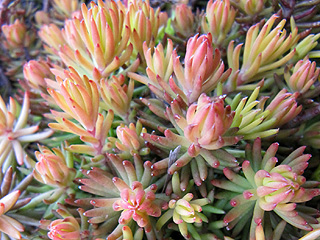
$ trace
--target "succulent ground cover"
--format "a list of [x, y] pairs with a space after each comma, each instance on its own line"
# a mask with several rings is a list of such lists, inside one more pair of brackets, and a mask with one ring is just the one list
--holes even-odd
[[129, 240], [192, 239], [309, 240], [320, 239], [320, 104], [319, 51], [320, 1], [265, 0], [155, 1], [130, 0], [124, 1], [102, 0], [83, 2], [79, 0], [0, 0], [0, 239], [107, 240], [125, 239]]

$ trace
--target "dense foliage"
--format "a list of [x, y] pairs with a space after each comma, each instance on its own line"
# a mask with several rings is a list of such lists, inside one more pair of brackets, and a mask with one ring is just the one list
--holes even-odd
[[10, 1], [2, 0], [0, 6], [0, 223], [1, 239], [107, 240], [178, 239], [239, 239], [262, 240], [298, 239], [305, 240], [320, 239], [319, 189], [320, 179], [320, 111], [319, 52], [320, 1], [264, 0], [157, 1], [129, 0], [125, 1], [101, 0], [86, 3], [79, 0]]

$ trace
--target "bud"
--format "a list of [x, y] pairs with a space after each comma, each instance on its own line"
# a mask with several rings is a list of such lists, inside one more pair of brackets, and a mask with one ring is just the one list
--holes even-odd
[[147, 132], [148, 131], [144, 128], [143, 128], [140, 121], [138, 121], [136, 125], [132, 123], [130, 123], [128, 127], [123, 124], [117, 127], [116, 131], [117, 135], [117, 138], [115, 138], [109, 137], [108, 140], [113, 143], [114, 143], [118, 150], [120, 150], [120, 156], [125, 159], [129, 158], [135, 154], [144, 155], [148, 154], [150, 151], [150, 149], [145, 147], [144, 139], [140, 135]]
[[134, 87], [134, 81], [130, 80], [128, 86], [125, 82], [125, 75], [120, 75], [119, 77], [113, 76], [109, 79], [103, 79], [100, 81], [101, 91], [101, 96], [103, 100], [101, 103], [102, 108], [107, 110], [112, 109], [115, 114], [119, 116], [127, 122], [129, 123], [130, 105], [132, 98]]
[[192, 12], [190, 7], [189, 7], [185, 4], [177, 4], [175, 10], [175, 18], [173, 22], [173, 26], [174, 26], [176, 32], [183, 36], [188, 37], [194, 34], [195, 31], [194, 26], [194, 16]]
[[272, 128], [273, 127], [279, 127], [283, 125], [293, 119], [300, 113], [302, 109], [302, 105], [298, 106], [297, 99], [297, 98], [299, 94], [298, 92], [292, 93], [294, 94], [288, 93], [287, 94], [287, 90], [283, 89], [275, 96], [275, 97], [267, 107], [265, 110], [270, 112], [270, 113], [266, 118], [266, 120], [271, 119], [273, 118], [278, 120], [273, 124]]
[[201, 199], [192, 200], [194, 195], [191, 193], [186, 193], [182, 198], [177, 200], [173, 199], [168, 202], [169, 209], [158, 221], [156, 225], [157, 229], [161, 229], [162, 226], [172, 217], [174, 223], [178, 225], [180, 233], [187, 239], [188, 233], [188, 229], [187, 224], [196, 223], [201, 224], [204, 220], [204, 222], [208, 222], [207, 217], [201, 213], [203, 206], [209, 203], [209, 200], [205, 198]]
[[41, 60], [37, 61], [36, 60], [32, 60], [30, 61], [24, 65], [23, 72], [24, 76], [28, 83], [31, 88], [42, 91], [42, 92], [46, 92], [46, 89], [47, 85], [45, 79], [45, 78], [54, 79], [54, 75], [51, 73], [49, 64], [45, 61]]
[[202, 28], [205, 33], [211, 33], [212, 37], [213, 44], [218, 47], [222, 45], [226, 45], [226, 39], [227, 35], [230, 31], [235, 19], [236, 11], [231, 5], [229, 0], [216, 1], [211, 0], [207, 3], [206, 14], [202, 18]]
[[1, 28], [4, 35], [6, 39], [5, 46], [10, 50], [14, 50], [15, 48], [19, 48], [28, 47], [30, 43], [30, 38], [27, 34], [27, 30], [25, 24], [18, 19], [16, 19], [14, 23], [9, 25], [3, 25]]
[[173, 52], [173, 66], [178, 85], [173, 81], [173, 77], [169, 80], [171, 88], [175, 93], [180, 95], [184, 99], [186, 103], [190, 104], [196, 101], [202, 93], [210, 93], [216, 88], [219, 82], [223, 83], [227, 79], [231, 72], [231, 68], [224, 73], [224, 65], [221, 59], [221, 55], [219, 50], [213, 50], [212, 43], [212, 37], [210, 33], [207, 35], [195, 36], [189, 39], [187, 45], [186, 53], [184, 61], [185, 67], [183, 68], [176, 51]]
[[35, 166], [33, 173], [34, 176], [39, 182], [56, 187], [66, 187], [70, 185], [74, 179], [76, 172], [76, 170], [67, 166], [66, 160], [63, 154], [59, 149], [55, 148], [54, 147], [53, 152], [48, 149], [44, 147], [40, 147], [41, 152], [35, 152], [36, 157], [38, 161]]
[[189, 140], [191, 144], [188, 149], [189, 156], [197, 156], [201, 148], [212, 150], [218, 149], [228, 144], [224, 139], [223, 135], [230, 128], [235, 113], [231, 110], [230, 106], [224, 107], [224, 103], [223, 99], [212, 100], [207, 96], [205, 94], [201, 94], [199, 98], [197, 103], [191, 104], [187, 111], [186, 119], [180, 116], [175, 116], [176, 121], [178, 125], [184, 132], [185, 138]]
[[48, 236], [49, 238], [54, 240], [58, 239], [79, 240], [81, 239], [81, 233], [79, 224], [75, 218], [71, 216], [68, 216], [67, 218], [54, 220], [48, 227], [49, 231]]
[[[284, 78], [289, 88], [289, 89], [292, 93], [297, 92], [301, 94], [303, 94], [307, 92], [317, 80], [320, 72], [320, 68], [316, 68], [316, 62], [312, 62], [307, 58], [304, 59], [297, 62], [293, 69], [291, 68], [293, 67], [286, 67], [284, 73]], [[291, 75], [290, 70], [292, 70], [292, 74]]]

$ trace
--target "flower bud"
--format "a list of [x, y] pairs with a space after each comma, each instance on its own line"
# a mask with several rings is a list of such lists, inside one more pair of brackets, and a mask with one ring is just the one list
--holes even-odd
[[45, 91], [47, 85], [45, 81], [45, 78], [49, 78], [54, 79], [54, 75], [51, 73], [49, 64], [46, 62], [42, 60], [38, 61], [34, 60], [30, 61], [24, 65], [23, 72], [25, 78], [30, 86], [34, 89], [42, 91]]

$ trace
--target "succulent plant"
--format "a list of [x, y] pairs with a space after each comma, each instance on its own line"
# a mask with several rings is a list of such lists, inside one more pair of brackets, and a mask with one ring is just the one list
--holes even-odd
[[264, 215], [272, 211], [287, 222], [298, 228], [311, 231], [310, 222], [317, 221], [308, 215], [304, 219], [305, 214], [299, 214], [298, 203], [308, 201], [320, 194], [319, 189], [315, 188], [318, 184], [317, 182], [308, 183], [302, 175], [308, 165], [308, 161], [311, 156], [307, 154], [303, 154], [304, 147], [301, 147], [294, 151], [288, 156], [277, 166], [278, 159], [275, 156], [279, 145], [276, 143], [272, 144], [265, 153], [263, 157], [261, 155], [261, 141], [258, 137], [254, 142], [252, 147], [248, 145], [246, 157], [250, 160], [245, 160], [242, 164], [243, 176], [239, 175], [226, 167], [223, 171], [228, 180], [221, 180], [215, 179], [211, 181], [213, 185], [230, 191], [228, 192], [220, 193], [220, 197], [231, 197], [230, 203], [234, 208], [227, 213], [223, 220], [229, 230], [234, 228], [233, 236], [236, 236], [240, 230], [244, 227], [244, 222], [249, 220], [248, 216], [253, 215], [249, 235], [250, 239], [256, 239], [261, 223], [263, 226]]
[[46, 138], [52, 135], [53, 131], [49, 130], [44, 131], [36, 134], [39, 128], [38, 126], [27, 126], [29, 106], [30, 106], [29, 95], [26, 91], [24, 98], [23, 104], [19, 113], [19, 107], [16, 101], [12, 98], [10, 98], [10, 103], [6, 106], [4, 101], [0, 96], [0, 112], [1, 116], [0, 135], [1, 142], [0, 155], [0, 164], [5, 171], [10, 165], [14, 165], [15, 159], [21, 166], [25, 161], [25, 154], [22, 145], [25, 143], [38, 141]]
[[151, 240], [173, 239], [216, 240], [247, 239], [272, 240], [289, 239], [314, 240], [320, 237], [319, 210], [320, 181], [319, 152], [320, 89], [319, 74], [319, 1], [215, 0], [186, 1], [124, 0], [100, 0], [92, 2], [79, 0], [25, 1], [2, 0], [0, 6], [0, 239], [19, 239], [100, 240], [104, 239]]
[[[118, 173], [120, 177], [113, 177], [109, 173], [98, 168], [94, 168], [88, 171], [83, 169], [82, 173], [89, 178], [84, 178], [77, 180], [84, 185], [80, 186], [81, 190], [103, 197], [101, 198], [91, 198], [90, 203], [96, 208], [85, 211], [84, 216], [92, 218], [88, 221], [93, 224], [100, 224], [99, 228], [96, 229], [94, 233], [96, 235], [104, 234], [111, 231], [107, 239], [116, 239], [122, 236], [122, 227], [127, 226], [134, 228], [133, 223], [136, 223], [139, 227], [144, 228], [148, 238], [155, 238], [156, 234], [153, 228], [153, 225], [150, 218], [161, 216], [161, 204], [163, 201], [161, 195], [155, 194], [158, 187], [161, 187], [161, 181], [150, 185], [151, 181], [151, 162], [145, 162], [144, 164], [138, 154], [134, 154], [134, 165], [130, 162], [122, 159], [115, 155], [109, 154], [108, 156], [113, 166]], [[81, 203], [81, 198], [77, 202]]]

